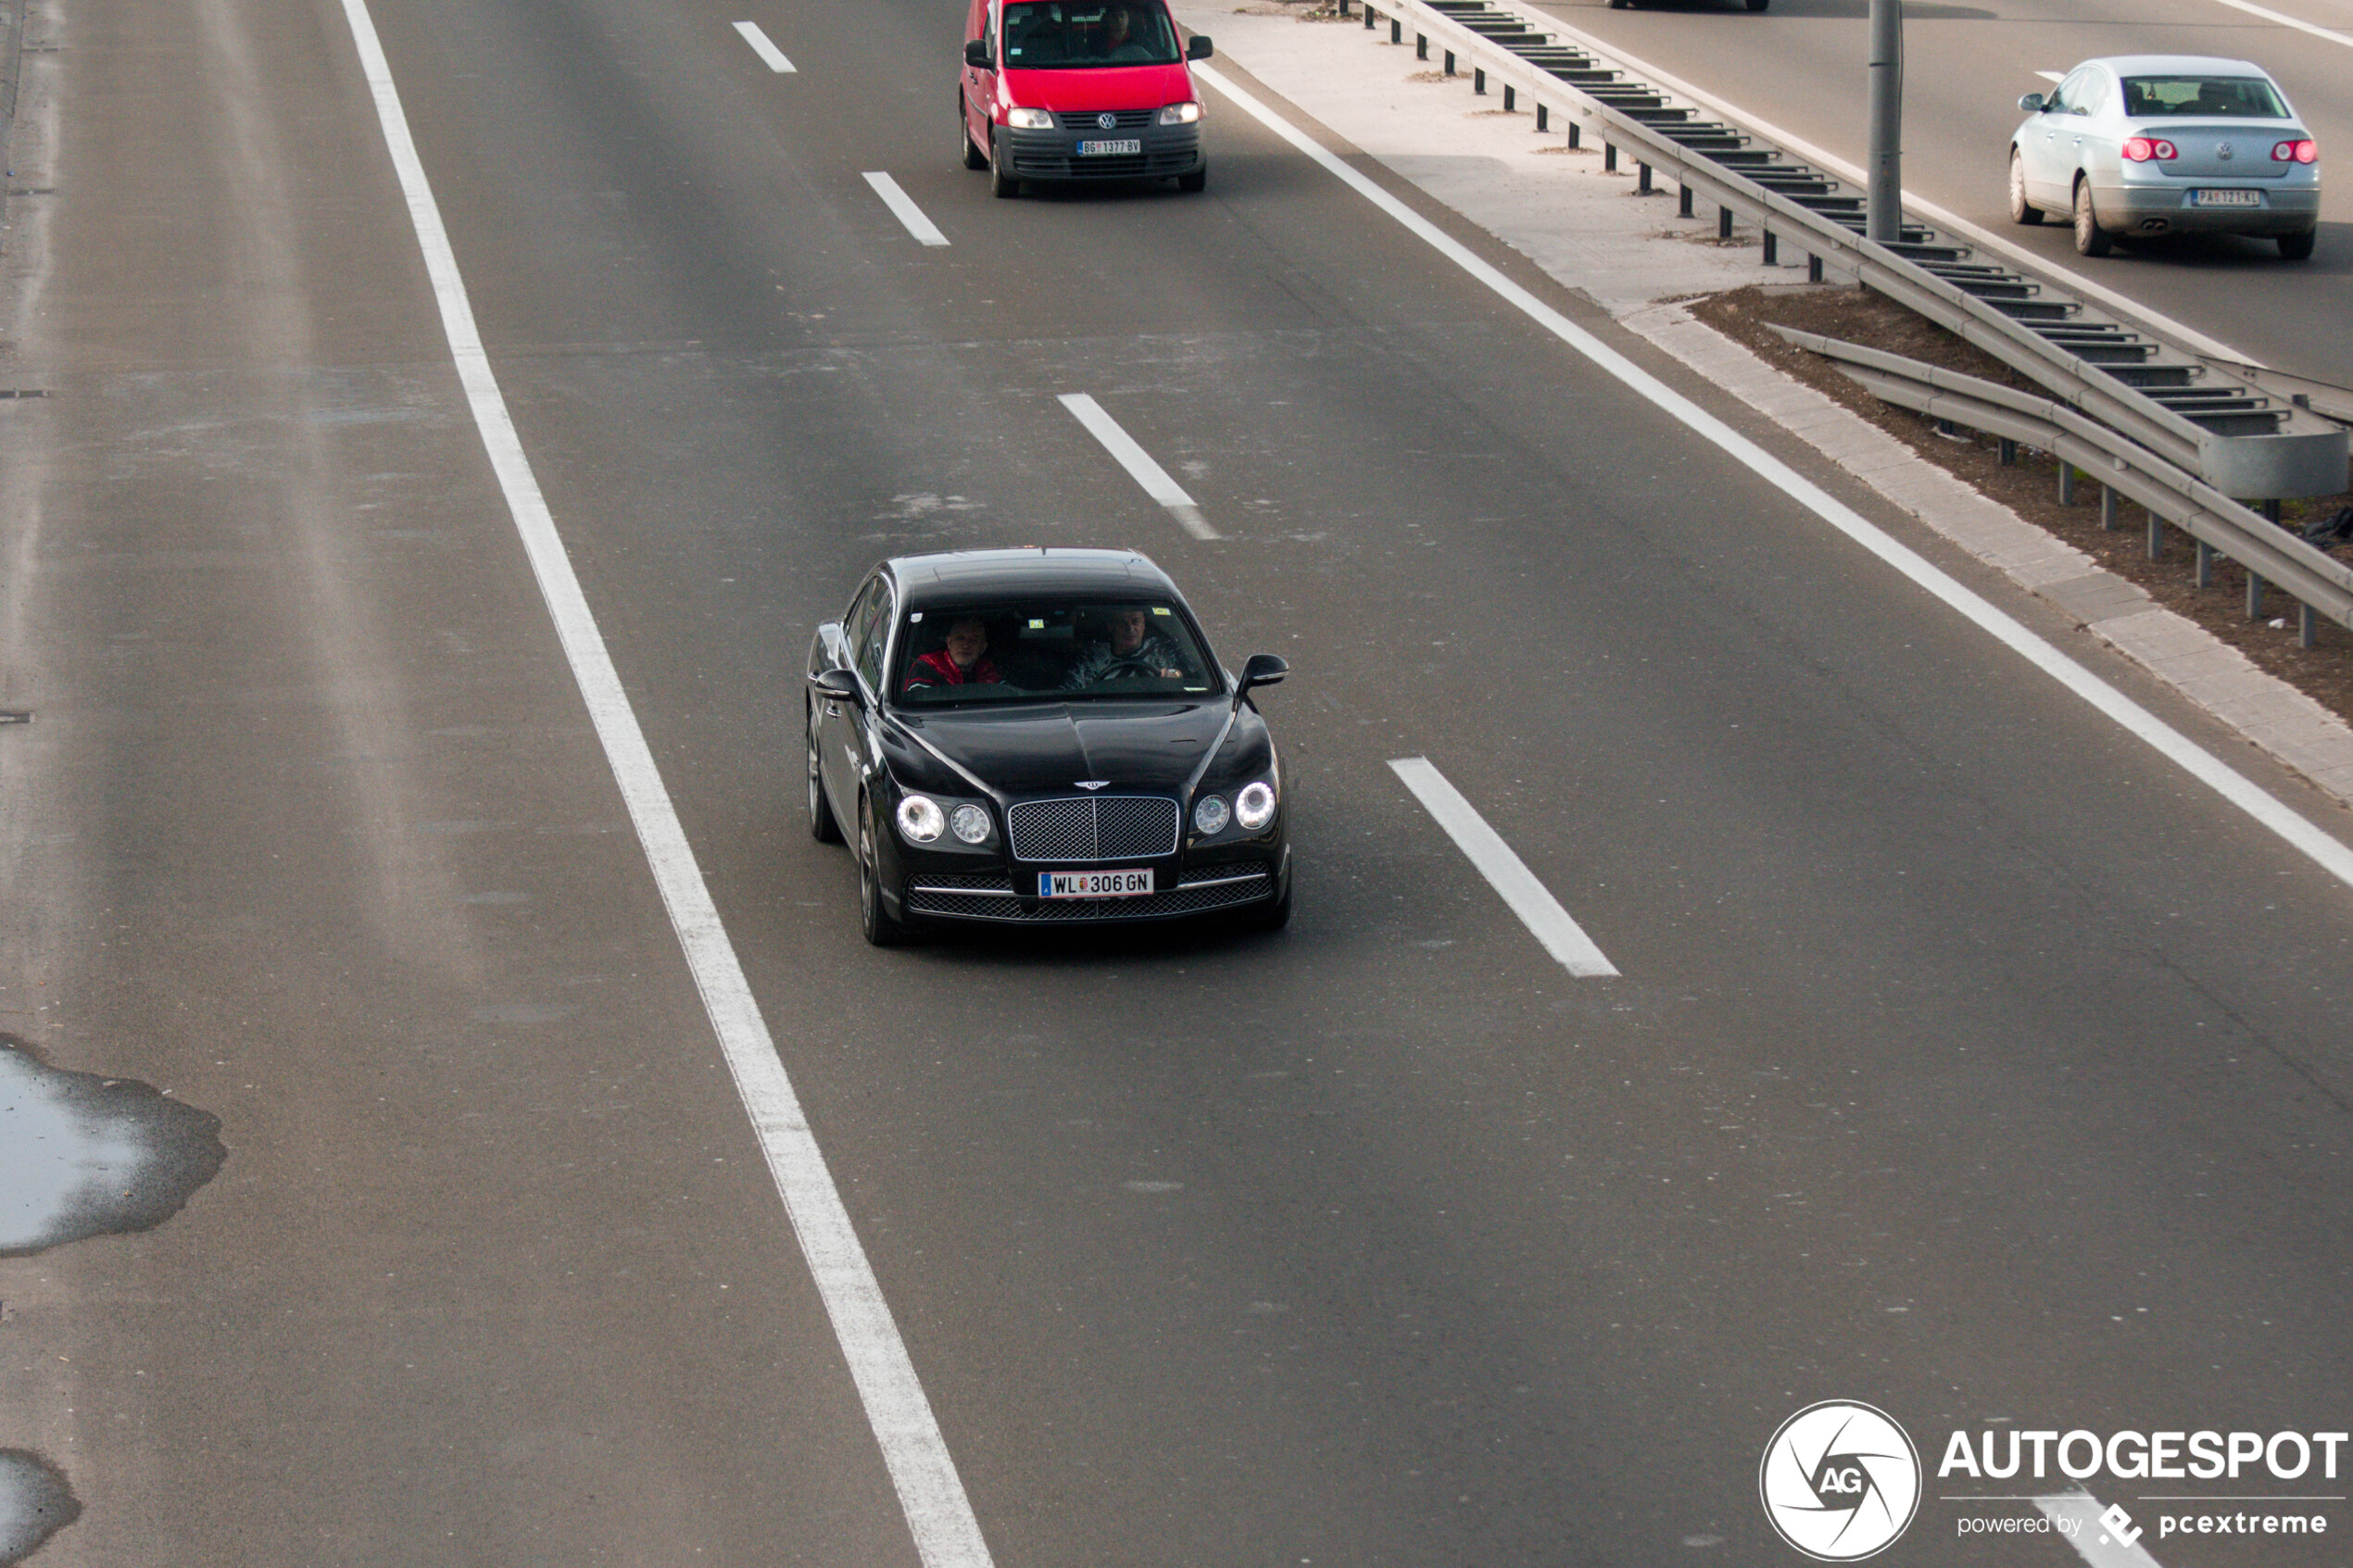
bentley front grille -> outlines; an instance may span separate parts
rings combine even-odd
[[[1168,797],[1126,796],[1102,797],[1086,797],[1016,803],[1008,813],[1010,841],[1014,858],[1027,861],[1063,863],[1122,860],[1165,857],[1176,853],[1179,825],[1178,803]]]

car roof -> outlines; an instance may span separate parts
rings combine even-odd
[[[891,558],[885,567],[899,585],[908,608],[969,599],[975,594],[1017,596],[1051,595],[1095,598],[1139,593],[1181,600],[1171,580],[1150,559],[1135,550],[1045,546],[935,553]]]
[[[2119,75],[2236,75],[2259,77],[2269,80],[2269,73],[2251,61],[2226,57],[2180,55],[2139,55],[2095,58],[2081,63],[2107,67]]]

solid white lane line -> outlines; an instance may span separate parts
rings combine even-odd
[[[2218,4],[2349,47],[2353,47],[2353,35],[2337,31],[2242,0],[2217,0]]]
[[[1214,541],[1221,536],[1208,522],[1192,497],[1090,396],[1086,394],[1062,395],[1060,401],[1127,471],[1152,499],[1164,507],[1196,538]]]
[[[471,311],[466,289],[364,0],[343,0],[345,9],[423,256],[456,368],[485,448],[732,1075],[825,1307],[925,1568],[987,1568],[991,1560],[931,1408],[712,901],[511,421]]]
[[[2147,1551],[2136,1544],[2143,1530],[2128,1524],[2120,1526],[2133,1534],[2130,1544],[2112,1532],[2102,1518],[2103,1507],[2089,1492],[2078,1491],[2034,1498],[2037,1510],[2055,1522],[2064,1519],[2074,1522],[2074,1533],[2062,1536],[2093,1568],[2161,1568]]]
[[[1541,301],[1396,198],[1203,64],[1192,69],[1254,118],[1591,362],[1722,450],[1998,641],[2306,856],[2332,876],[2353,887],[2353,851],[1980,596]]]
[[[736,22],[733,25],[761,60],[775,73],[795,73],[797,69],[755,22],[746,20]]]
[[[948,246],[950,241],[932,222],[887,172],[868,171],[862,176],[912,236],[925,246]]]
[[[1391,759],[1390,767],[1551,955],[1574,975],[1580,977],[1610,977],[1620,973],[1514,851],[1442,774],[1424,758]]]

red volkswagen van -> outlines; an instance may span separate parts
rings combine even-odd
[[[959,107],[965,167],[989,169],[994,194],[1017,196],[1023,182],[1173,177],[1181,190],[1198,192],[1205,187],[1206,165],[1200,137],[1202,108],[1187,61],[1211,57],[1211,42],[1178,28],[1164,0],[970,0]]]

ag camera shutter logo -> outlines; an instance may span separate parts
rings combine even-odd
[[[1815,1561],[1840,1562],[1858,1561],[1875,1555],[1900,1537],[1916,1514],[1921,1489],[1922,1462],[1907,1434],[1893,1418],[1869,1405],[1832,1400],[1807,1407],[1784,1422],[1768,1443],[1759,1471],[1760,1496],[1768,1520],[1789,1546]]]

